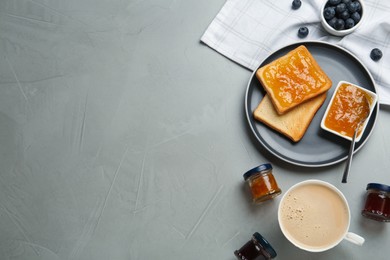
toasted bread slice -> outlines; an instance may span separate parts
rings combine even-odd
[[[332,85],[332,81],[321,68],[309,51],[303,44],[283,56],[260,68],[256,72],[256,76],[263,86],[270,98],[278,114],[283,114],[300,104],[330,89]]]
[[[324,93],[307,101],[297,106],[290,111],[280,116],[275,109],[269,96],[270,95],[265,95],[258,106],[253,113],[255,119],[263,123],[273,129],[286,136],[295,142],[299,142],[304,135],[312,120],[318,110],[324,102],[327,94]]]

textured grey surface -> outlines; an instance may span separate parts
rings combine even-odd
[[[142,1],[104,0],[0,0],[0,260],[7,260],[146,259],[234,259],[233,252],[246,242],[254,231],[258,231],[270,241],[281,259],[386,259],[390,252],[390,225],[364,219],[360,214],[367,182],[389,183],[390,109],[381,107],[378,123],[369,141],[354,157],[348,184],[340,184],[344,164],[317,169],[295,167],[275,159],[259,146],[248,128],[244,112],[244,94],[251,72],[230,61],[199,42],[200,37],[223,4],[223,0],[212,1],[148,0]],[[276,216],[279,198],[259,206],[252,205],[241,175],[247,170],[265,161],[273,164],[275,177],[283,190],[300,181],[314,178],[328,181],[342,189],[351,206],[352,219],[351,230],[365,237],[367,242],[361,248],[344,242],[326,253],[310,254],[295,248],[284,238],[278,226]]]

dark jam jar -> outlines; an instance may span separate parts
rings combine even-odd
[[[243,245],[240,249],[235,251],[234,254],[239,260],[253,260],[268,259],[272,259],[276,257],[277,255],[275,251],[266,239],[261,235],[257,232],[255,233],[254,233],[250,241]]]
[[[281,193],[281,189],[279,188],[277,183],[273,175],[272,170],[272,165],[268,163],[258,166],[246,172],[243,176],[244,180],[248,183],[251,190],[253,202],[258,203],[271,199],[277,196]]]
[[[368,218],[373,219],[377,221],[384,222],[390,222],[390,186],[382,184],[374,183],[369,183],[366,188],[367,192],[365,205],[362,211],[362,215]]]

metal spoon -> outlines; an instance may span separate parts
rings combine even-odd
[[[362,123],[364,123],[367,118],[369,114],[368,112],[363,119],[358,123],[355,129],[351,143],[348,156],[346,165],[342,179],[342,183],[347,183],[347,179],[350,168],[352,161],[353,154],[355,145],[355,140],[359,129]],[[364,97],[365,101],[366,101],[366,105],[370,106],[366,97]]]

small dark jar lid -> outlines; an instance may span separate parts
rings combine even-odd
[[[277,255],[276,251],[273,248],[270,244],[260,233],[256,232],[255,232],[252,237],[250,241],[243,245],[240,249],[235,251],[234,254],[237,258],[237,259],[244,260],[256,260],[260,258],[263,259],[272,259],[276,257]]]
[[[371,183],[367,184],[367,186],[366,190],[376,190],[386,192],[390,192],[390,186],[384,184],[376,183]]]
[[[249,179],[250,177],[254,175],[262,172],[266,172],[273,169],[271,164],[269,163],[264,163],[266,164],[262,164],[250,170],[243,174],[243,177],[245,181]]]

